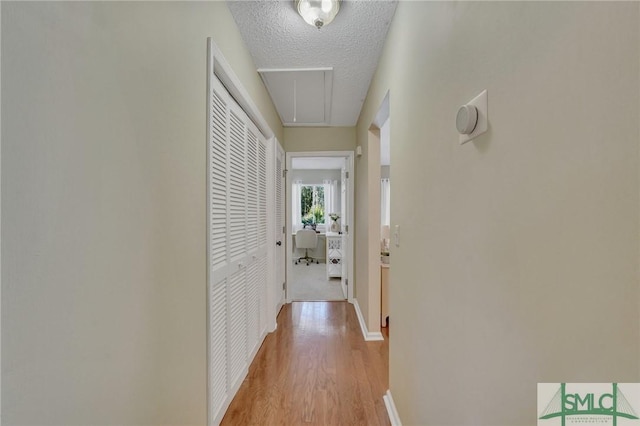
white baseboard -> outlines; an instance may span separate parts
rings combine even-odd
[[[353,303],[360,325],[363,336],[365,341],[380,341],[385,340],[381,332],[369,332],[365,321],[359,306],[357,299],[354,299],[352,303]]]
[[[402,426],[399,415],[395,406],[390,390],[387,391],[383,398],[390,422],[392,426]]]

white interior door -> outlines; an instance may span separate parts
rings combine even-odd
[[[349,174],[346,165],[342,168],[341,175],[341,202],[340,225],[340,232],[342,233],[341,246],[343,252],[342,259],[342,263],[341,286],[346,299],[348,297],[348,281],[349,249],[349,225],[350,221],[349,214]]]
[[[285,302],[286,259],[285,252],[286,243],[285,236],[285,184],[286,180],[285,165],[285,154],[283,149],[278,142],[276,146],[275,188],[276,216],[276,228],[275,232],[276,238],[276,289],[278,308]]]

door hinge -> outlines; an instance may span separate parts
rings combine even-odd
[[[348,286],[349,282],[348,283],[348,279],[345,279],[345,286]]]
[[[347,225],[345,225],[345,233],[348,233],[349,231],[349,226]]]
[[[287,171],[288,171],[287,169],[283,169],[282,173],[282,177],[285,178],[286,178]]]
[[[283,235],[286,231],[285,226],[283,226],[282,229],[282,230]]]
[[[284,292],[285,288],[285,284],[287,283],[283,282],[282,285],[282,289]]]
[[[345,177],[347,180],[349,177],[349,173],[347,170]]]

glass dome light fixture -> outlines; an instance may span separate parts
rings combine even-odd
[[[296,7],[298,12],[307,23],[319,29],[333,21],[339,10],[340,6],[340,0],[295,0]]]

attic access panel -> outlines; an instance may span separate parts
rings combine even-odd
[[[269,93],[284,126],[328,126],[330,122],[332,89],[333,68],[313,68],[311,69],[259,69],[258,71]]]

